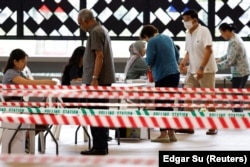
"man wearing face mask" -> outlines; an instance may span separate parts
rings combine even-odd
[[[185,44],[186,53],[183,59],[180,63],[179,67],[181,72],[186,70],[186,64],[190,63],[187,70],[187,74],[184,85],[185,88],[215,88],[215,73],[218,71],[215,59],[213,55],[212,46],[212,37],[210,32],[207,27],[200,25],[198,21],[198,14],[196,10],[191,9],[184,12],[182,16],[183,18],[184,27],[187,29]],[[217,134],[217,129],[209,129],[206,134],[211,135]],[[194,133],[194,129],[185,129],[186,133]],[[209,111],[215,111],[215,108],[208,108]],[[191,108],[186,108],[185,111],[194,110]],[[177,130],[177,132],[183,132],[184,130]],[[186,101],[186,103],[191,103],[191,101]],[[212,103],[207,101],[206,103]]]

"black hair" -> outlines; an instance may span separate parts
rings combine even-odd
[[[182,15],[183,16],[189,16],[194,19],[197,19],[198,21],[198,12],[194,9],[188,9],[190,10],[186,10]]]
[[[66,84],[63,82],[67,81],[65,82],[71,82],[69,81],[68,80],[68,72],[69,68],[73,67],[74,66],[78,67],[79,66],[79,62],[83,60],[82,59],[84,55],[85,49],[85,47],[81,46],[80,46],[76,48],[73,52],[67,63],[64,67],[62,74],[62,84]]]
[[[14,64],[14,60],[18,61],[26,58],[27,57],[29,56],[22,50],[20,49],[15,49],[11,51],[10,56],[8,60],[4,69],[3,70],[4,75],[8,69],[13,69],[15,65]]]
[[[70,58],[69,59],[67,66],[68,65],[78,65],[81,60],[81,58],[84,56],[85,48],[86,47],[80,46],[76,48],[73,52]]]
[[[155,33],[158,33],[158,29],[154,26],[152,25],[145,25],[142,30],[140,34],[140,39],[144,39],[146,36],[149,38],[153,37]]]
[[[233,24],[223,23],[219,26],[219,30],[223,31],[223,32],[227,30],[231,32],[235,30],[236,29],[234,25]]]

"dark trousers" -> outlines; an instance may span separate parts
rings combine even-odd
[[[178,87],[179,83],[180,75],[178,72],[177,74],[173,74],[169,75],[166,77],[156,82],[155,83],[155,87]],[[156,107],[156,110],[167,111],[173,111],[173,108],[171,107]],[[155,100],[155,103],[174,103],[174,100],[166,99],[168,100]],[[160,129],[160,131],[165,131],[168,129]]]
[[[93,149],[108,149],[108,142],[109,132],[109,128],[105,127],[92,127],[90,128],[91,132],[93,141]],[[109,99],[87,99],[87,102],[94,103],[108,103],[109,101]],[[109,109],[109,107],[101,106],[97,106],[99,107],[89,107],[92,109]],[[108,85],[99,85],[102,86],[111,86],[110,84]]]
[[[248,79],[248,76],[250,75],[247,75],[243,77],[233,77],[231,81],[232,81],[232,88],[244,88]],[[243,108],[234,108],[233,111],[236,112],[243,112]],[[242,102],[234,102],[234,104],[239,104]]]

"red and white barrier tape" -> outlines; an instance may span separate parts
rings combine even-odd
[[[40,156],[32,155],[28,155],[2,154],[0,157],[0,164],[3,163],[12,163],[27,164],[25,165],[32,164],[54,165],[73,166],[78,165],[82,167],[88,166],[99,167],[105,167],[110,165],[123,166],[153,166],[157,166],[158,162],[157,158],[148,157],[126,156],[58,156],[38,155]]]
[[[0,121],[4,122],[13,123],[39,124],[51,124],[74,125],[87,125],[99,127],[109,127],[114,128],[122,127],[145,128],[181,128],[191,129],[196,128],[205,129],[203,128],[210,129],[250,129],[250,117],[204,117],[189,117],[153,116],[103,116],[69,115],[40,114],[17,114],[7,113],[5,114],[0,114]]]
[[[143,108],[162,107],[172,107],[191,108],[219,108],[223,109],[240,108],[250,108],[250,104],[244,104],[214,103],[209,104],[195,103],[70,103],[64,102],[66,103],[52,102],[4,102],[0,102],[0,106],[2,106],[9,107],[7,106],[16,107],[35,107],[33,106],[40,107],[52,107],[50,106],[57,107],[83,107],[81,108],[95,106],[118,107],[122,108],[125,107]]]
[[[81,98],[87,98],[92,99],[90,98],[107,99],[137,99],[141,100],[146,99],[153,99],[164,100],[168,99],[185,100],[200,100],[204,101],[217,99],[221,101],[244,101],[250,101],[250,96],[245,94],[241,95],[216,94],[199,94],[195,93],[193,94],[165,93],[159,93],[137,92],[125,92],[127,91],[119,92],[93,92],[71,91],[61,91],[41,90],[4,90],[1,92],[2,96],[18,96],[39,97],[53,97],[58,98],[56,97]]]
[[[50,85],[6,85],[0,84],[0,88],[4,90],[5,89],[14,89],[29,90],[33,89],[40,90],[71,90],[92,91],[127,91],[154,92],[169,92],[190,93],[231,93],[229,94],[237,93],[242,94],[242,93],[246,94],[250,94],[250,88],[237,89],[235,88],[172,88],[164,87],[158,88],[147,86],[133,86],[132,84],[130,87],[128,83],[128,86],[70,86]]]

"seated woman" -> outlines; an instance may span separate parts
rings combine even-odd
[[[130,56],[125,67],[125,80],[132,79],[138,79],[142,76],[146,75],[148,69],[145,61],[143,58],[143,57],[145,54],[145,43],[141,41],[137,41],[133,43],[132,43],[129,48]],[[127,137],[131,138],[132,137],[127,135],[130,131],[135,132],[136,132],[137,136],[136,138],[138,138],[139,137],[137,132],[139,132],[139,129],[121,128],[119,128],[120,133],[120,137]]]
[[[85,47],[81,46],[78,46],[73,52],[67,63],[64,68],[61,80],[61,84],[64,85],[71,85],[72,82],[77,81],[82,81],[83,69],[83,58],[85,50]],[[73,98],[63,98],[63,101],[66,102],[79,102],[79,99]]]
[[[67,63],[64,68],[62,76],[62,85],[70,85],[70,82],[75,81],[82,81],[83,67],[83,58],[85,50],[85,47],[81,46],[78,46],[73,52]]]
[[[56,83],[55,81],[47,79],[39,80],[33,80],[26,78],[22,72],[26,65],[28,56],[23,50],[19,49],[14,49],[10,54],[10,56],[5,67],[3,71],[4,76],[3,74],[2,83],[5,84],[12,84],[31,85],[55,85]],[[5,97],[5,101],[23,101],[22,97],[14,96],[16,97]],[[36,125],[36,129],[43,129],[47,128],[47,125]],[[28,142],[28,135],[29,133],[28,132],[26,138]],[[41,131],[36,130],[36,134]],[[28,146],[28,144],[25,145]]]
[[[126,65],[125,68],[125,80],[132,79],[138,79],[142,76],[146,75],[147,69],[148,69],[145,61],[143,58],[143,57],[145,54],[145,43],[141,41],[137,41],[133,43],[132,43],[129,48],[130,56],[129,60],[128,60]]]
[[[3,74],[2,83],[5,84],[13,84],[32,85],[55,85],[56,83],[55,81],[48,79],[38,80],[34,80],[26,78],[22,72],[25,67],[27,63],[28,56],[23,50],[19,49],[14,49],[10,54],[10,56],[3,71],[4,76]],[[11,98],[6,100],[21,100],[22,102],[22,98],[12,97]]]

